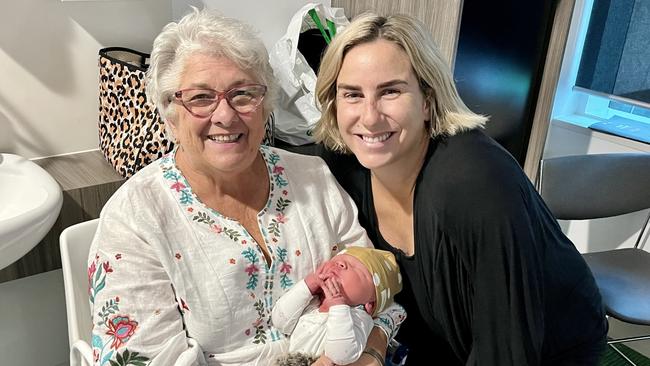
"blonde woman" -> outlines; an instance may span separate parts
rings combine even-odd
[[[607,325],[600,296],[591,273],[573,244],[564,236],[555,220],[515,160],[480,129],[487,119],[470,111],[458,96],[449,68],[442,58],[425,26],[411,17],[365,14],[357,18],[331,42],[321,62],[316,92],[323,115],[315,133],[325,145],[335,151],[354,154],[355,159],[334,157],[331,169],[359,207],[360,220],[377,248],[391,251],[395,254],[404,278],[404,290],[394,299],[406,308],[408,315],[398,338],[410,348],[407,365],[577,365],[596,365],[606,337]]]

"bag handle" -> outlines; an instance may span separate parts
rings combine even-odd
[[[111,62],[118,63],[132,70],[146,71],[149,66],[147,62],[150,56],[150,54],[137,51],[129,48],[121,47],[107,47],[99,50],[99,56],[110,60]]]
[[[328,45],[331,41],[331,38],[335,37],[336,31],[336,27],[334,23],[330,20],[326,18],[326,23],[328,27],[329,33],[324,28],[317,13],[315,8],[313,8],[308,11],[308,13],[320,31],[326,42]]]
[[[330,33],[323,38],[327,39],[333,37],[336,33],[336,24],[340,25],[349,23],[343,12],[343,8],[332,8],[321,3],[307,3],[292,16],[284,36],[278,42],[284,45],[280,47],[287,47],[289,55],[288,60],[290,68],[294,68],[297,50],[298,39],[304,18],[312,11],[317,14],[319,13],[326,19],[326,23]],[[318,17],[318,22],[312,18],[317,26],[320,24],[321,33],[325,31],[322,23]]]

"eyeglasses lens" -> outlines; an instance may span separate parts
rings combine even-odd
[[[266,91],[266,87],[262,85],[252,85],[234,88],[222,93],[209,89],[192,89],[183,91],[181,98],[182,103],[193,114],[198,117],[208,117],[213,113],[221,99],[225,98],[231,108],[240,113],[248,113],[254,111],[261,103],[264,97]]]

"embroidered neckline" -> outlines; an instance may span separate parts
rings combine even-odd
[[[214,209],[208,206],[195,194],[185,176],[176,163],[176,154],[179,147],[176,145],[173,150],[160,159],[160,166],[163,172],[163,177],[167,180],[175,181],[169,188],[175,191],[179,202],[183,206],[194,204],[200,206],[199,208],[212,213],[216,216],[232,222],[239,223],[236,219],[229,217]],[[271,207],[273,203],[273,197],[277,195],[276,190],[289,184],[283,176],[284,168],[276,165],[280,158],[276,152],[270,151],[270,147],[262,145],[259,150],[267,169],[267,173],[269,180],[269,194],[263,208],[257,213],[257,217],[264,215]]]
[[[288,220],[284,213],[292,202],[289,198],[288,183],[285,174],[285,168],[279,164],[281,160],[280,155],[267,146],[261,146],[259,150],[265,162],[269,176],[270,190],[266,205],[257,215],[259,227],[266,247],[271,257],[271,265],[263,261],[265,272],[273,272],[280,270],[281,286],[288,289],[293,283],[289,276],[292,270],[289,260],[288,252],[281,243],[282,232],[281,228]],[[174,150],[160,159],[160,165],[164,179],[170,184],[169,188],[191,221],[207,225],[210,230],[216,234],[225,236],[234,242],[245,245],[250,244],[256,241],[238,220],[225,216],[204,204],[193,192],[188,182],[176,164],[176,157],[177,147]],[[254,251],[261,255],[263,254],[258,242]],[[271,219],[263,220],[264,215]],[[254,272],[250,272],[249,277],[253,276]],[[215,219],[224,220],[217,223]],[[241,252],[246,259],[245,252]],[[255,279],[249,279],[256,283]]]

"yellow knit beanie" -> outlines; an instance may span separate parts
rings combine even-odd
[[[391,252],[387,251],[364,247],[349,246],[338,254],[345,254],[353,256],[363,263],[370,273],[372,277],[375,288],[376,301],[374,311],[372,315],[373,317],[391,304],[392,304],[394,295],[400,292],[402,288],[402,278],[394,256]]]

